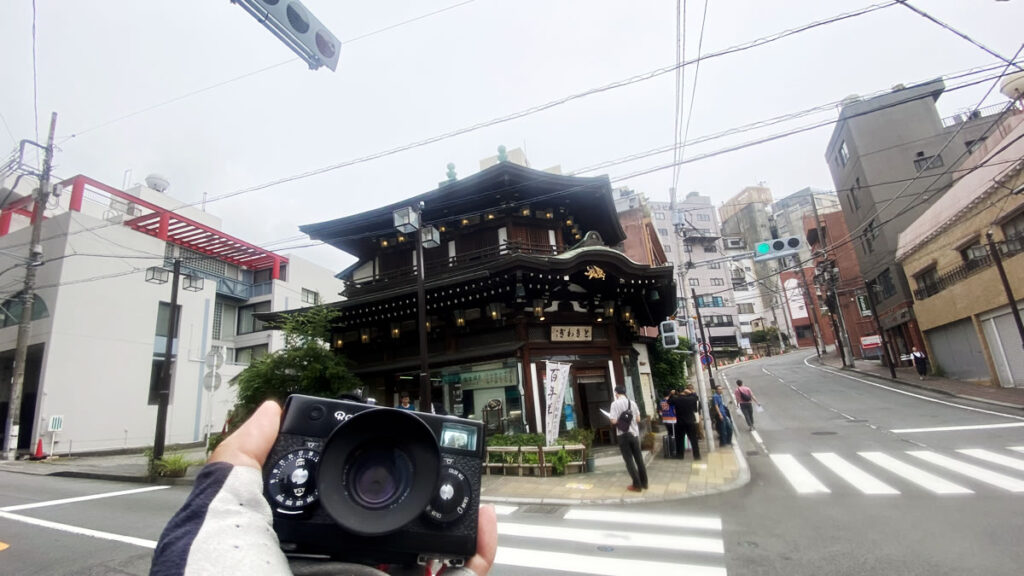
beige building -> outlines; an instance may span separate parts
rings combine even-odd
[[[994,130],[954,175],[955,182],[951,189],[899,235],[896,259],[902,266],[913,290],[914,309],[932,363],[946,376],[1007,387],[1024,386],[1024,357],[1020,335],[1011,312],[1008,298],[987,244],[986,233],[990,232],[1000,255],[1019,310],[1024,304],[1024,194],[1012,194],[1024,184],[1024,113],[1012,113]]]
[[[725,202],[719,209],[719,218],[724,222],[748,205],[756,203],[766,204],[770,206],[773,202],[772,194],[770,188],[759,186],[747,186],[740,192]]]

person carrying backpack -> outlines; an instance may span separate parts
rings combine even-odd
[[[638,492],[648,488],[648,477],[641,449],[639,435],[639,428],[636,421],[639,411],[637,404],[627,397],[625,387],[619,384],[615,388],[616,399],[612,403],[610,409],[610,421],[616,428],[620,451],[625,462],[627,470],[632,480],[632,485],[626,488],[631,491]]]
[[[755,403],[760,407],[760,403],[749,387],[743,384],[743,380],[737,379],[736,381],[737,387],[734,393],[736,401],[739,405],[745,419],[748,425],[749,430],[754,430],[754,423],[753,404]]]

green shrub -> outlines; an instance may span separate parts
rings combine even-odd
[[[581,444],[589,449],[592,446],[595,435],[594,430],[583,428],[576,428],[566,432],[557,440],[556,444]]]
[[[185,454],[179,453],[165,454],[161,460],[153,460],[151,450],[146,452],[149,458],[149,472],[151,476],[166,477],[180,477],[184,476],[188,468],[195,465],[203,464],[205,461],[201,459],[188,459]]]
[[[565,472],[567,464],[572,460],[568,452],[564,449],[552,454],[549,459],[552,469],[553,475],[563,475]]]

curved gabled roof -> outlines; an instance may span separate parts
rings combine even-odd
[[[430,224],[449,222],[457,217],[500,207],[512,208],[529,204],[532,208],[566,206],[582,230],[595,230],[610,244],[615,245],[626,238],[616,213],[610,182],[607,176],[593,177],[566,176],[533,169],[508,162],[502,162],[463,179],[446,183],[431,191],[376,209],[332,220],[300,226],[300,230],[315,240],[323,241],[361,259],[370,257],[378,251],[377,237],[394,233],[392,214],[394,210],[424,202],[423,222]]]

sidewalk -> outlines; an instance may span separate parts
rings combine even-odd
[[[1024,388],[1004,388],[928,375],[922,381],[913,367],[896,367],[896,380],[892,378],[888,367],[881,365],[880,361],[855,359],[855,369],[843,368],[841,359],[836,352],[827,354],[823,354],[820,360],[820,364],[833,368],[863,374],[938,393],[967,400],[977,401],[1009,408],[1024,410]]]
[[[637,493],[626,490],[631,481],[617,447],[596,447],[595,472],[543,478],[489,475],[482,476],[481,501],[493,503],[537,504],[604,504],[667,501],[718,493],[741,487],[749,481],[749,470],[738,445],[744,438],[735,439],[733,446],[721,448],[709,454],[702,454],[703,460],[696,463],[688,452],[685,460],[661,458],[662,432],[656,439],[657,453],[645,452],[649,479],[649,490]],[[131,482],[148,482],[146,475],[147,458],[142,454],[127,455],[60,457],[39,461],[0,461],[0,471],[39,475],[72,477]],[[158,479],[161,484],[190,485],[199,470],[198,466],[189,469],[185,479]],[[204,455],[202,447],[184,451],[189,458],[202,459]]]

